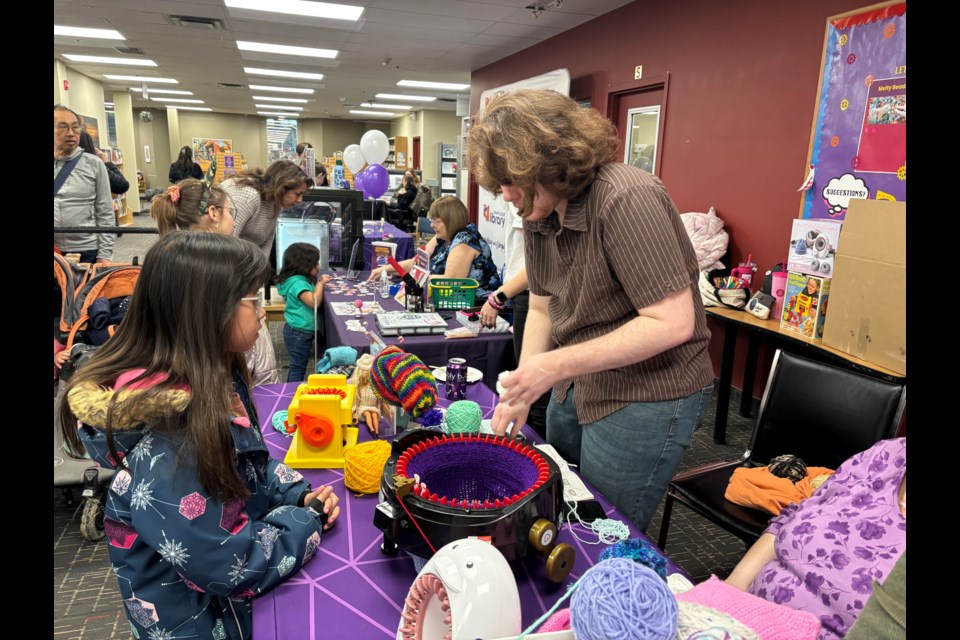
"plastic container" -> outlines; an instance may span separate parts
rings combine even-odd
[[[468,278],[435,278],[430,281],[428,297],[432,299],[435,310],[446,309],[458,309],[474,306],[476,291],[479,285],[476,280]]]
[[[772,272],[771,294],[775,300],[774,306],[771,310],[771,317],[779,320],[781,316],[782,312],[787,281],[788,272],[784,271],[780,272]]]

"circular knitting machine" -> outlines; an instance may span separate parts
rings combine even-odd
[[[373,522],[384,534],[383,552],[392,553],[399,548],[415,556],[428,559],[436,550],[453,541],[471,537],[487,538],[509,561],[526,557],[533,550],[546,556],[548,578],[559,583],[570,573],[575,557],[574,549],[566,543],[557,544],[557,523],[561,518],[563,506],[563,484],[558,465],[535,447],[518,440],[483,434],[446,435],[430,430],[416,430],[402,435],[395,440],[381,479],[380,501]]]

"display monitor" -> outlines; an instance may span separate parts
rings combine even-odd
[[[358,240],[363,244],[363,196],[361,191],[350,189],[341,189],[329,187],[315,187],[304,192],[302,204],[297,207],[301,209],[300,217],[307,219],[323,219],[329,226],[329,268],[352,269],[363,270],[363,250],[353,253],[352,249]]]

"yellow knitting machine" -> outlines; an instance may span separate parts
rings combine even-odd
[[[354,384],[347,383],[345,375],[311,374],[306,383],[299,386],[288,408],[288,426],[296,426],[292,442],[284,460],[285,464],[293,468],[344,468],[344,451],[357,443],[358,431],[353,422],[352,411],[356,389]]]

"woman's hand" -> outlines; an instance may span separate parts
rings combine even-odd
[[[371,271],[369,278],[368,276],[368,281],[379,280],[383,271],[387,268],[385,267],[377,267]]]
[[[55,354],[54,359],[55,365],[59,370],[70,358],[70,350],[65,349]]]
[[[488,298],[482,308],[480,314],[483,327],[491,328],[495,327],[499,313],[497,309],[493,308]],[[491,294],[492,297],[495,294]]]
[[[321,487],[307,494],[303,500],[304,505],[308,505],[314,500],[320,500],[323,504],[323,512],[328,517],[323,529],[328,531],[338,518],[340,513],[339,499],[333,492],[332,486],[321,486]]]

